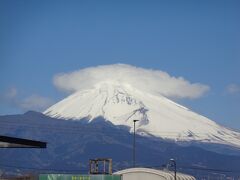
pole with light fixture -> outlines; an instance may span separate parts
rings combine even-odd
[[[172,157],[169,161],[174,165],[174,180],[176,180],[176,162]]]
[[[135,128],[135,123],[139,121],[140,120],[133,120],[134,126],[134,130],[133,143],[133,167],[135,167],[136,159],[136,151],[135,153],[136,148],[136,144],[135,135],[136,137]]]

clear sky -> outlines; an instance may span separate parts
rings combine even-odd
[[[22,113],[29,109],[42,110],[46,106],[58,101],[67,95],[59,92],[53,84],[52,80],[54,75],[63,72],[69,72],[92,66],[120,63],[128,64],[144,68],[164,71],[175,77],[183,77],[190,82],[208,85],[210,89],[205,95],[197,99],[182,99],[177,101],[202,115],[204,115],[219,123],[232,128],[240,129],[240,9],[240,0],[234,0],[152,0],[123,0],[119,1],[63,0],[0,0],[0,115]]]

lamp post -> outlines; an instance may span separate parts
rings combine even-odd
[[[174,168],[174,180],[176,180],[176,161],[172,158],[169,160],[172,164],[173,162]]]
[[[135,167],[135,160],[136,162],[135,158],[136,160],[135,156],[136,156],[135,150],[136,146],[135,148],[136,144],[135,139],[135,123],[140,120],[133,120],[134,126],[134,131],[133,144],[133,167]]]

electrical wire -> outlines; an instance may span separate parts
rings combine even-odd
[[[44,168],[31,167],[21,166],[14,165],[2,164],[1,162],[0,166],[2,167],[9,168],[23,169],[39,171],[62,172],[86,172],[89,170],[85,168],[77,169],[66,169]],[[178,165],[177,170],[189,170],[206,171],[210,172],[227,173],[240,173],[240,169],[238,170],[229,170],[225,169],[207,168],[203,167],[189,166],[179,166]],[[141,167],[158,169],[162,169],[162,165],[157,165],[153,166],[141,166]],[[129,167],[128,165],[127,167],[119,169],[113,169],[116,171],[122,170],[126,168],[130,168]]]

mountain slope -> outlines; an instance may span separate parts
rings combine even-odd
[[[0,120],[1,134],[23,138],[45,141],[47,142],[47,149],[0,149],[1,156],[0,159],[0,170],[2,169],[6,172],[23,172],[40,172],[45,173],[49,172],[54,173],[88,173],[88,160],[92,158],[103,157],[113,158],[114,171],[132,166],[132,140],[133,136],[129,133],[128,128],[120,126],[116,126],[108,122],[101,118],[93,119],[90,123],[86,123],[86,120],[76,121],[71,120],[67,121],[48,117],[40,113],[32,112],[21,115],[0,116]],[[224,173],[239,176],[239,167],[240,157],[221,154],[204,150],[198,147],[191,146],[183,147],[170,142],[165,141],[159,138],[146,137],[137,135],[136,140],[136,154],[137,166],[152,167],[159,168],[168,162],[170,158],[176,159],[177,163],[178,171],[190,173],[195,176],[206,174],[222,174]],[[208,169],[214,169],[211,171],[205,171]],[[206,170],[202,172],[201,168]],[[219,171],[224,169],[224,172]]]
[[[136,125],[138,134],[145,135],[150,135],[176,141],[196,141],[232,145],[230,146],[240,147],[240,133],[226,128],[205,117],[193,112],[190,110],[160,95],[146,93],[138,90],[127,84],[121,84],[114,82],[107,82],[98,84],[94,88],[87,90],[79,91],[73,94],[47,109],[44,113],[45,114],[51,117],[66,119],[72,119],[77,120],[85,118],[90,122],[91,120],[100,116],[109,121],[115,125],[124,125],[130,127],[130,131],[132,131],[133,121],[135,119],[141,120]]]

